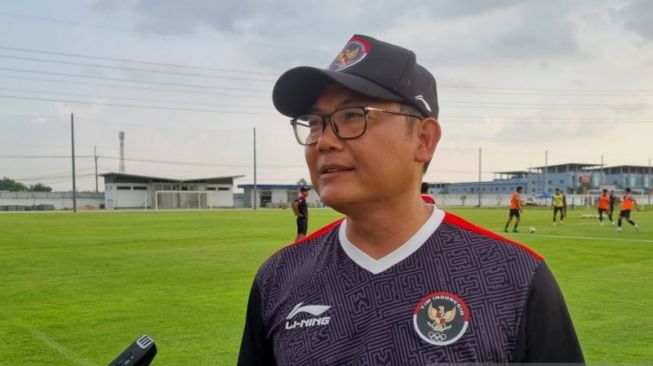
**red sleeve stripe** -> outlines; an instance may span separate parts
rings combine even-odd
[[[523,244],[504,237],[493,232],[475,225],[453,214],[446,212],[444,217],[443,222],[483,235],[487,237],[511,244],[526,251],[537,260],[541,262],[544,261],[544,258],[536,252],[527,246]]]

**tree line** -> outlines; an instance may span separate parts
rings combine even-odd
[[[5,177],[0,180],[0,191],[5,191],[18,192],[22,191],[39,192],[51,192],[52,188],[41,183],[37,183],[32,185],[26,185],[20,182]]]

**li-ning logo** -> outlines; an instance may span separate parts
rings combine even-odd
[[[424,95],[418,95],[413,98],[423,103],[426,109],[430,112],[432,112],[432,111],[430,106],[423,96]]]
[[[299,302],[293,309],[286,318],[285,328],[288,330],[299,328],[309,327],[328,324],[331,318],[328,316],[322,317],[318,317],[327,311],[332,306],[324,305],[311,305],[301,306],[304,304]],[[315,318],[304,319],[298,320],[290,320],[300,313],[307,313],[317,317]]]

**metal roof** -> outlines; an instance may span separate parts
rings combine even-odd
[[[496,174],[515,175],[525,175],[529,173],[529,171],[526,171],[522,170],[520,171],[497,171],[492,173]]]
[[[309,190],[314,188],[310,185],[294,184],[256,184],[256,189],[279,189],[294,190],[299,189],[302,187],[308,187]],[[238,188],[250,189],[254,189],[254,184],[239,184]]]
[[[584,169],[590,167],[600,166],[600,164],[575,163],[565,163],[563,164],[548,165],[546,166],[532,167],[532,169],[550,169],[561,168],[580,169]]]
[[[127,182],[131,180],[165,183],[206,183],[229,180],[233,181],[233,179],[244,177],[244,175],[227,176],[217,177],[203,178],[181,179],[164,177],[160,177],[141,175],[121,173],[110,172],[108,173],[98,174],[105,178],[105,182],[115,182],[113,181]]]

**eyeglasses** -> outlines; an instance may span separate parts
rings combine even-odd
[[[377,112],[423,119],[424,117],[412,114],[387,110],[371,107],[345,107],[334,111],[328,114],[319,114],[315,113],[303,115],[293,119],[290,122],[293,128],[296,139],[300,145],[306,146],[315,144],[324,132],[328,121],[334,133],[339,139],[346,140],[355,139],[363,135],[366,131],[368,120],[368,116],[370,112]]]

